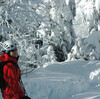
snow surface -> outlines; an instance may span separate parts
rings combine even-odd
[[[34,70],[32,73],[25,75],[22,76],[23,82],[27,91],[28,95],[32,98],[30,99],[100,99],[100,62],[98,61],[89,61],[76,60],[72,61],[67,61],[60,63],[57,62],[53,63],[49,63],[40,68]],[[0,99],[2,99],[1,96],[0,94]]]

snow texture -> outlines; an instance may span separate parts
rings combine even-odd
[[[29,95],[33,99],[99,99],[100,95],[99,90],[100,92],[100,62],[98,61],[92,61],[86,62],[88,61],[83,61],[79,60],[81,61],[68,61],[61,63],[49,63],[44,66],[44,68],[40,68],[29,75],[26,76],[28,77],[23,77],[23,80],[26,88]]]

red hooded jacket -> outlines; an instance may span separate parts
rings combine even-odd
[[[7,83],[8,83],[7,87],[4,89],[2,89],[2,95],[4,99],[21,99],[19,98],[25,96],[25,94],[22,88],[21,87],[20,80],[19,79],[21,74],[20,71],[19,67],[16,68],[14,65],[15,64],[9,63],[8,63],[4,66],[3,70],[4,74],[4,78]],[[17,63],[17,59],[11,57],[7,54],[3,52],[3,54],[0,58],[0,61],[4,62],[7,61],[12,61],[16,63]]]

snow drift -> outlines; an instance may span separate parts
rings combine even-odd
[[[27,91],[29,95],[33,99],[86,99],[95,99],[100,96],[100,62],[98,61],[89,61],[91,62],[83,61],[65,61],[67,62],[59,63],[51,63],[47,64],[42,68],[40,68],[29,75],[26,76],[28,77],[23,77],[23,80],[26,87]]]

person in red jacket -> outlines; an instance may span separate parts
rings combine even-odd
[[[10,63],[10,62],[5,65],[3,69],[3,74],[4,72],[3,76],[5,80],[5,81],[7,84],[6,88],[5,88],[1,90],[3,98],[4,99],[31,99],[27,96],[25,96],[25,92],[23,88],[21,87],[21,83],[20,76],[21,78],[21,73],[20,69],[18,65],[13,65],[16,64],[17,64],[18,60],[18,54],[17,47],[15,42],[11,40],[7,40],[9,41],[5,41],[3,45],[4,50],[2,56],[0,57],[0,61],[2,62],[11,61],[14,63]]]

